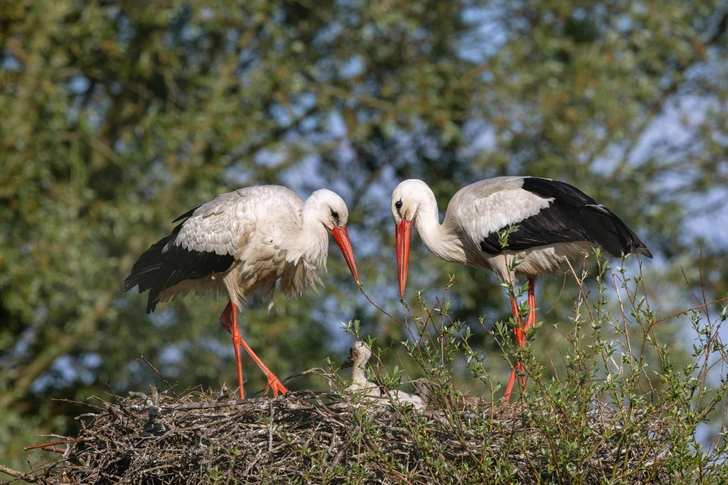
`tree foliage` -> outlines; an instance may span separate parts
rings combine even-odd
[[[325,2],[256,0],[241,2],[59,2],[1,2],[0,9],[0,267],[0,415],[2,429],[31,434],[68,425],[69,408],[51,397],[75,398],[142,387],[158,377],[138,358],[143,355],[182,388],[235,382],[229,339],[215,322],[224,303],[192,298],[166,306],[150,317],[144,316],[144,297],[121,292],[121,284],[137,255],[169,230],[174,217],[222,192],[249,184],[282,183],[305,195],[322,185],[338,191],[349,204],[351,233],[366,292],[387,310],[397,311],[388,195],[400,179],[417,176],[432,185],[442,208],[458,187],[486,176],[527,173],[570,181],[615,211],[639,233],[658,257],[651,270],[664,275],[665,287],[654,291],[673,295],[685,274],[691,286],[699,280],[695,260],[703,258],[702,284],[711,297],[726,294],[725,240],[715,236],[726,221],[728,94],[726,53],[728,14],[720,2],[609,2],[519,1]],[[353,287],[340,256],[331,254],[326,291],[287,304],[279,295],[271,315],[256,305],[243,314],[243,333],[271,366],[282,376],[314,366],[343,347],[337,323],[360,318],[366,331],[395,346],[404,336]],[[502,290],[489,275],[435,260],[414,240],[411,288],[442,289],[450,272],[460,279],[453,304],[464,321],[485,314],[490,323],[508,313]],[[546,301],[557,301],[557,316],[559,283],[548,283]],[[665,312],[682,307],[683,299],[660,301]],[[483,336],[483,349],[496,349],[491,336]],[[251,371],[247,377],[260,385],[261,377]]]

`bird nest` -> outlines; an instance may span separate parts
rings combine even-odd
[[[28,481],[46,484],[75,483],[95,484],[120,483],[151,484],[226,483],[370,483],[374,484],[427,483],[532,483],[571,482],[576,475],[582,483],[604,482],[605,477],[620,477],[619,483],[668,483],[665,460],[670,445],[659,422],[649,420],[644,436],[622,436],[620,441],[603,437],[619,435],[620,423],[616,412],[600,406],[589,412],[582,452],[575,450],[572,463],[562,463],[554,459],[554,447],[563,446],[546,436],[520,403],[501,408],[478,398],[431,402],[424,411],[385,397],[372,398],[328,392],[294,392],[282,397],[236,400],[230,394],[192,392],[180,398],[157,393],[153,388],[151,394],[133,393],[128,397],[117,397],[96,407],[94,412],[79,416],[82,427],[78,437],[46,445],[55,460],[48,462],[48,452],[43,452],[45,464],[22,478]]]

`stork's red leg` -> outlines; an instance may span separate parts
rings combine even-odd
[[[503,400],[504,405],[509,403],[510,398],[516,379],[516,371],[512,370],[504,393]],[[517,369],[522,365],[520,362],[516,362],[516,367]]]
[[[529,313],[525,325],[523,324],[518,311],[518,306],[514,297],[511,297],[511,304],[514,318],[518,324],[514,331],[518,347],[524,347],[526,340],[526,333],[536,322],[535,295],[533,278],[528,278],[528,301]],[[521,362],[517,362],[514,369],[512,371],[504,393],[504,403],[508,403],[515,383],[517,372],[525,373],[525,368]],[[525,387],[526,379],[525,375],[521,377],[521,385]]]
[[[528,316],[523,331],[523,342],[521,346],[522,348],[525,344],[525,335],[536,322],[535,294],[534,285],[534,278],[528,278],[528,295],[527,299],[529,310]],[[525,387],[526,379],[525,374],[521,379],[521,385]],[[519,370],[526,371],[521,362]]]
[[[525,344],[525,335],[521,318],[518,309],[518,305],[514,296],[511,296],[511,305],[514,319],[516,323],[516,327],[514,330],[517,345],[522,348]],[[504,404],[508,404],[516,379],[516,372],[525,370],[521,362],[517,362],[515,367],[512,371],[504,393]]]
[[[240,390],[240,397],[243,398],[242,369],[241,362],[239,358],[239,348],[241,345],[259,367],[267,378],[266,394],[270,389],[274,396],[288,393],[288,391],[279,380],[265,365],[245,341],[239,331],[237,323],[237,312],[234,304],[229,303],[220,318],[222,325],[231,333],[235,347],[238,370],[238,375]],[[232,322],[230,322],[230,313],[232,313]]]
[[[238,381],[238,386],[239,398],[244,399],[243,377],[241,356],[240,351],[240,341],[242,341],[242,336],[240,335],[237,323],[237,312],[235,307],[232,302],[228,302],[220,317],[220,322],[225,329],[231,334],[234,347],[236,361]]]
[[[536,324],[536,317],[535,294],[535,283],[533,278],[528,278],[528,299],[529,313],[525,327],[526,332],[530,330],[532,326]]]

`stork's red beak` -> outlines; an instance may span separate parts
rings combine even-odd
[[[399,282],[400,297],[404,298],[407,278],[409,258],[410,242],[412,230],[412,221],[406,221],[406,219],[402,219],[402,221],[395,225],[396,245],[397,262]]]
[[[357,270],[353,251],[348,234],[347,228],[344,226],[335,226],[331,231],[334,238],[341,251],[353,277],[356,282],[359,283],[358,271]]]

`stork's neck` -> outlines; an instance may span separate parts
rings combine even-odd
[[[352,367],[352,383],[357,384],[361,386],[365,386],[370,383],[368,383],[365,372],[365,368],[368,358],[366,359],[359,358]]]
[[[326,263],[329,239],[327,230],[320,220],[316,216],[312,206],[304,205],[302,213],[302,223],[300,235],[297,239],[294,254],[294,260],[301,258],[316,268],[321,268],[326,269]]]
[[[445,260],[462,264],[466,264],[466,254],[462,244],[455,230],[449,227],[446,222],[444,225],[439,223],[438,209],[434,194],[427,194],[432,196],[421,202],[415,219],[415,224],[418,234],[429,251],[440,258]]]

